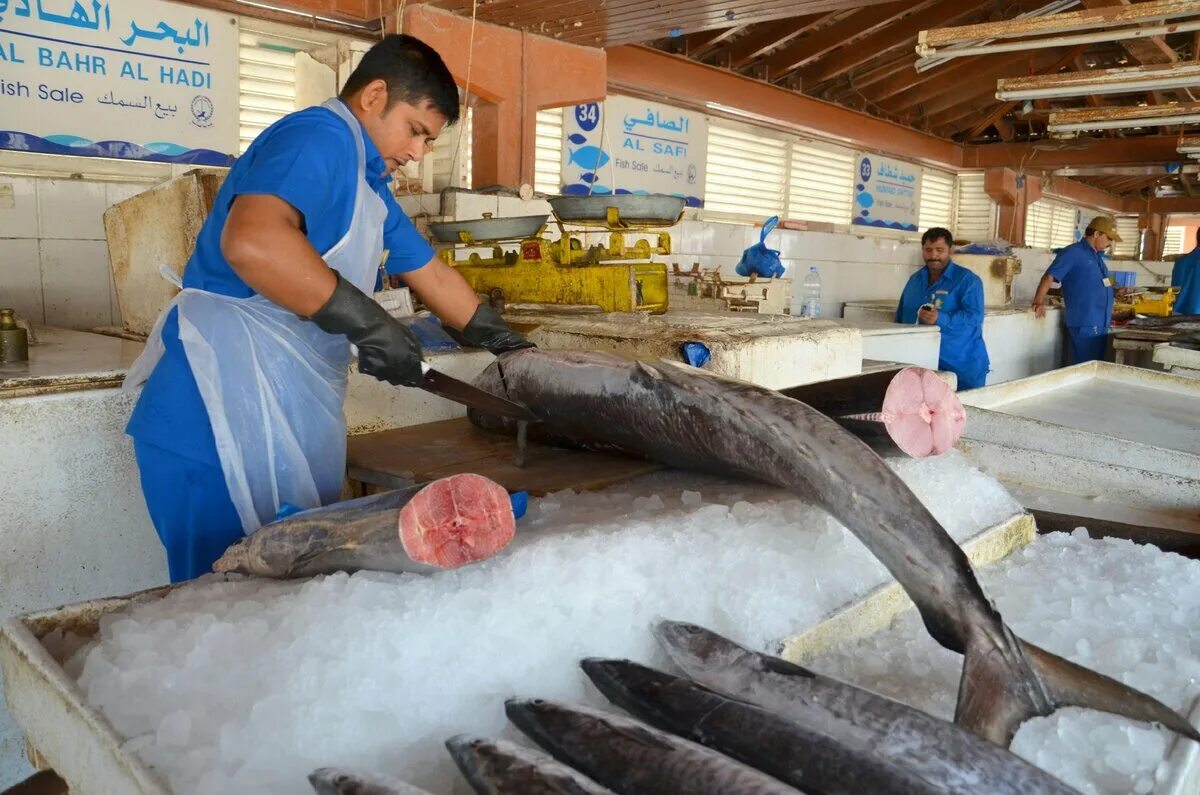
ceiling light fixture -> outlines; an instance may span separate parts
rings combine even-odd
[[[1200,123],[1200,101],[1165,105],[1122,107],[1092,108],[1055,112],[1050,115],[1047,130],[1051,133],[1069,133],[1098,130],[1139,128]]]
[[[998,80],[996,98],[1005,101],[1020,101],[1074,96],[1119,94],[1171,90],[1200,86],[1200,63],[1181,63],[1079,72],[1039,76],[1028,76]]]

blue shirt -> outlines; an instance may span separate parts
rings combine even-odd
[[[929,285],[929,267],[923,267],[911,276],[903,290],[895,317],[895,322],[909,324],[917,322],[918,311],[923,304],[931,304],[939,308],[936,324],[941,330],[939,368],[970,378],[986,375],[990,367],[990,361],[982,335],[984,312],[984,293],[981,279],[973,272],[951,261],[936,281]]]
[[[1200,245],[1186,255],[1176,260],[1172,270],[1171,285],[1181,287],[1173,306],[1173,313],[1191,315],[1200,314]]]
[[[279,196],[301,212],[304,233],[318,252],[326,252],[344,236],[351,224],[358,182],[356,145],[352,131],[340,117],[326,108],[313,107],[290,114],[263,131],[230,169],[198,237],[196,247],[184,270],[183,286],[238,297],[249,297],[256,293],[233,270],[221,252],[220,239],[234,198],[248,193]],[[211,427],[179,338],[177,312],[171,311],[162,331],[165,353],[145,385],[125,431],[138,440],[207,464],[218,465]],[[383,241],[389,255],[385,266],[390,273],[410,271],[425,265],[435,254],[392,197],[385,163],[373,141],[363,132],[367,182],[388,206]]]
[[[1100,253],[1094,250],[1088,240],[1080,240],[1060,250],[1046,273],[1061,284],[1065,307],[1065,326],[1070,327],[1091,327],[1108,328],[1111,322],[1114,300],[1114,293],[1110,283],[1105,282],[1110,279],[1108,269]]]

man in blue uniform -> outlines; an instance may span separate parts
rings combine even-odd
[[[1193,250],[1176,261],[1172,269],[1171,286],[1181,288],[1173,306],[1173,314],[1186,315],[1193,315],[1200,314],[1200,229],[1197,229],[1197,245]]]
[[[423,376],[419,341],[371,298],[382,265],[402,278],[447,325],[459,330],[468,343],[499,353],[531,345],[507,327],[496,312],[480,301],[458,272],[439,259],[396,204],[389,186],[391,171],[425,154],[442,129],[458,120],[458,91],[450,72],[433,48],[409,36],[391,35],[367,52],[338,97],[285,117],[262,132],[229,171],[186,267],[179,296],[165,309],[125,384],[145,384],[129,423],[147,507],[166,552],[172,582],[205,574],[228,546],[272,519],[285,502],[308,509],[338,499],[344,477],[346,433],[343,409],[352,344],[357,347],[359,371],[396,385],[415,386]]]
[[[982,334],[984,314],[984,293],[981,279],[971,271],[952,262],[953,240],[950,230],[932,227],[922,235],[922,254],[926,265],[911,276],[902,293],[895,317],[896,323],[936,325],[941,329],[939,368],[957,374],[959,390],[983,387],[991,365]]]
[[[1114,302],[1113,282],[1101,253],[1114,242],[1122,242],[1116,231],[1115,220],[1109,216],[1097,216],[1088,225],[1083,239],[1061,249],[1041,280],[1032,303],[1036,317],[1045,318],[1045,296],[1054,281],[1062,285],[1071,364],[1104,359]]]

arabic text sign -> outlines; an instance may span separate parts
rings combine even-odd
[[[155,0],[0,0],[0,149],[227,166],[238,149],[238,30],[234,16]]]
[[[707,124],[704,116],[657,103],[611,95],[605,102],[580,105],[564,109],[564,139],[562,169],[562,192],[568,195],[608,194],[668,194],[685,198],[690,206],[703,206],[704,170],[707,148]]]
[[[918,231],[921,173],[920,167],[910,163],[861,152],[857,157],[852,224],[907,231]]]

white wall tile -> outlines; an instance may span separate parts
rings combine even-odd
[[[45,322],[50,325],[86,330],[98,326],[113,325],[113,317],[108,257],[106,243],[100,240],[42,240],[41,245],[41,264]]]
[[[110,182],[105,184],[105,207],[110,207],[133,196],[141,193],[154,186],[148,183],[136,183]]]
[[[68,180],[38,180],[39,236],[44,239],[104,240],[102,215],[107,206],[106,183]]]
[[[11,190],[11,199],[6,195],[0,202],[0,238],[23,238],[36,239],[38,235],[36,182],[34,178],[18,177],[0,177],[0,187],[7,195]]]
[[[18,316],[29,319],[36,323],[44,323],[43,297],[39,261],[38,241],[34,239],[0,239],[0,306],[14,308]]]

